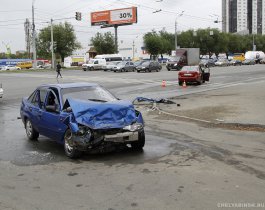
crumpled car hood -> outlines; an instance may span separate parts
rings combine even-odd
[[[71,108],[76,122],[83,125],[90,127],[92,129],[103,129],[118,128],[122,128],[133,123],[137,121],[137,118],[133,104],[129,101],[120,100],[109,102],[99,102],[89,101],[74,99],[67,99]]]

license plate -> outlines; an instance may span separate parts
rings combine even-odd
[[[192,74],[184,74],[184,76],[192,76]]]

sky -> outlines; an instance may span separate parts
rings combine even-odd
[[[92,12],[113,9],[125,8],[135,6],[137,7],[138,17],[138,23],[128,26],[122,26],[118,28],[118,37],[119,43],[132,45],[132,42],[142,42],[142,38],[144,34],[153,30],[159,31],[163,29],[174,34],[175,26],[175,22],[177,19],[177,30],[182,31],[194,29],[211,27],[221,29],[221,23],[214,23],[217,18],[221,19],[221,0],[0,0],[1,5],[0,10],[0,52],[6,52],[6,45],[10,45],[11,51],[13,53],[18,50],[26,50],[24,24],[27,17],[32,23],[32,4],[34,5],[35,11],[35,22],[37,34],[41,28],[48,26],[51,19],[54,19],[55,24],[66,21],[70,22],[74,27],[77,39],[81,44],[83,48],[89,48],[90,40],[98,31],[104,33],[108,31],[114,32],[114,28],[108,28],[102,29],[98,26],[91,26],[90,19],[90,13]],[[82,12],[82,21],[75,20],[75,12]],[[178,15],[184,11],[182,17]],[[160,12],[155,12],[160,10]]]

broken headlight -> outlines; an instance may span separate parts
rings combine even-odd
[[[143,129],[143,124],[139,123],[134,123],[134,124],[126,126],[122,129],[127,130],[128,130],[132,132],[137,131]]]
[[[82,137],[87,136],[91,137],[89,136],[91,136],[91,132],[89,128],[85,126],[79,126],[79,130],[77,131],[77,135]]]

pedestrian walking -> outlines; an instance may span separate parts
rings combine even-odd
[[[59,61],[56,67],[57,77],[57,79],[59,75],[62,79],[61,71],[61,67],[62,68],[60,64],[60,63]]]

